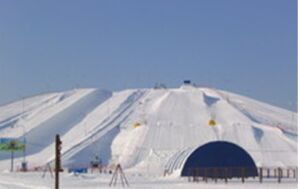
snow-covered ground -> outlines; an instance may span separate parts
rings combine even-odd
[[[188,182],[187,178],[173,178],[151,177],[146,177],[135,175],[126,175],[129,183],[129,188],[136,189],[182,189],[186,188],[193,189],[199,188],[204,189],[220,189],[224,188],[241,189],[297,189],[297,183],[293,180],[284,180],[280,183],[277,183],[276,180],[269,180],[259,184],[258,180],[247,179],[245,183],[243,183],[239,180],[231,180],[226,184],[220,180],[216,183],[210,180],[208,183],[201,181],[197,183]],[[0,173],[0,189],[50,189],[54,188],[54,180],[48,172],[44,178],[42,178],[43,173]],[[60,184],[60,188],[65,189],[79,189],[83,188],[87,189],[108,188],[123,188],[120,181],[119,181],[115,187],[108,187],[111,179],[111,175],[87,174],[76,175],[72,174],[65,173],[61,175]]]

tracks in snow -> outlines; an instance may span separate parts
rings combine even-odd
[[[140,99],[144,96],[146,92],[141,90],[139,90],[132,93],[114,112],[98,125],[96,130],[85,138],[83,139],[75,145],[63,152],[62,157],[66,160],[77,154],[79,152],[87,147],[92,144],[107,133],[116,127],[118,127],[133,111],[134,106],[139,103],[139,99]]]

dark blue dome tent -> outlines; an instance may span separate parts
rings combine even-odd
[[[187,159],[182,169],[181,176],[195,176],[217,178],[224,178],[226,173],[226,177],[253,177],[258,176],[257,168],[253,159],[244,149],[237,145],[229,142],[223,141],[213,141],[205,144],[197,148]]]

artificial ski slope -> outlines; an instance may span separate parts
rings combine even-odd
[[[257,166],[297,166],[297,114],[283,109],[279,108],[239,95],[211,88],[201,88],[185,85],[179,88],[171,89],[136,89],[113,92],[95,89],[80,89],[64,92],[40,95],[5,105],[0,107],[0,138],[12,137],[27,141],[26,157],[29,167],[42,166],[53,160],[54,148],[53,140],[56,133],[60,134],[63,142],[63,162],[65,167],[88,166],[95,156],[99,156],[104,164],[109,165],[120,163],[128,170],[161,175],[165,169],[174,172],[181,169],[188,156],[198,147],[208,142],[222,140],[232,142],[244,148],[253,158]],[[10,153],[0,151],[0,170],[9,169]],[[16,154],[16,164],[20,166],[22,159],[22,152]],[[207,123],[212,119],[216,122],[216,126],[211,126]]]

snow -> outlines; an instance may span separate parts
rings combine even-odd
[[[292,189],[297,188],[297,183],[292,180],[283,180],[281,184],[277,183],[276,179],[271,179],[262,183],[259,183],[258,180],[247,179],[244,184],[239,180],[231,180],[226,184],[220,180],[216,183],[211,180],[207,183],[201,181],[198,183],[188,182],[186,178],[174,178],[152,177],[145,177],[137,175],[125,174],[129,183],[129,188],[138,189],[153,189],[151,188],[159,189],[178,189],[189,188],[194,189],[198,188],[209,189],[227,188],[240,189],[250,189],[254,188],[259,189]],[[0,173],[0,189],[49,189],[54,188],[54,180],[48,172],[43,179],[42,176],[43,173],[40,172],[36,173]],[[106,188],[123,188],[119,180],[115,187],[109,187],[109,183],[111,179],[112,175],[89,174],[78,174],[64,173],[60,175],[60,187],[64,189],[70,189],[83,188],[87,189]]]
[[[116,92],[94,89],[78,89],[65,92],[46,94],[29,98],[9,104],[0,107],[0,137],[15,137],[21,140],[25,138],[27,142],[26,159],[30,168],[39,167],[53,161],[54,146],[53,141],[55,135],[60,133],[63,143],[62,153],[64,167],[88,166],[90,162],[95,156],[99,156],[105,165],[112,166],[119,163],[130,173],[139,173],[150,176],[162,176],[166,170],[174,175],[178,174],[188,156],[197,148],[205,143],[217,140],[223,140],[235,143],[245,149],[253,158],[257,166],[277,166],[286,167],[297,166],[297,114],[286,110],[239,95],[228,92],[210,88],[201,88],[185,85],[179,88],[169,89],[133,89]],[[9,168],[10,154],[6,152],[0,152],[0,170],[5,170]],[[22,152],[16,154],[16,165],[20,166],[22,159]],[[211,127],[208,123],[212,119],[216,120],[216,125]],[[195,187],[180,183],[187,187]],[[169,184],[162,184],[163,188]],[[137,122],[139,126],[134,126]]]

